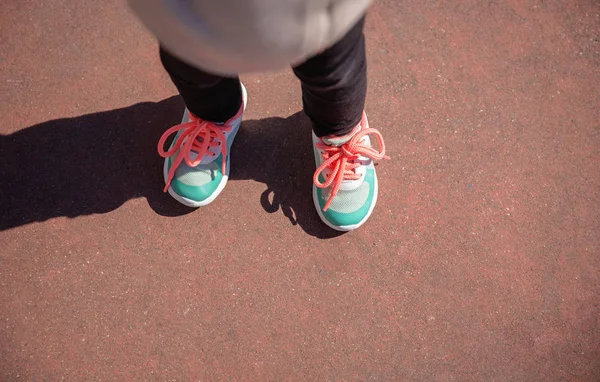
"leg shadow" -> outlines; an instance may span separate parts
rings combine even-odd
[[[61,216],[73,217],[92,214],[110,212],[132,198],[145,196],[159,214],[170,216],[182,215],[192,211],[163,195],[160,185],[162,181],[161,169],[161,158],[156,153],[156,144],[165,127],[179,122],[183,105],[179,97],[175,96],[157,103],[141,103],[129,107],[72,118],[59,119],[38,124],[9,135],[0,135],[0,201],[0,231],[34,222],[39,222]]]
[[[145,197],[154,211],[163,216],[177,216],[197,211],[179,204],[163,191],[162,166],[163,160],[156,152],[156,145],[165,129],[180,122],[183,105],[180,97],[175,96],[157,103],[146,102],[115,110],[44,122],[8,135],[0,135],[0,231],[61,216],[72,217],[113,211],[132,198]],[[321,222],[313,206],[311,190],[314,165],[312,150],[310,120],[301,112],[287,118],[269,118],[261,120],[244,121],[232,150],[231,180],[253,179],[266,185],[266,189],[260,197],[261,204],[267,212],[274,213],[280,210],[289,220],[309,234],[321,238],[330,238],[340,235]]]

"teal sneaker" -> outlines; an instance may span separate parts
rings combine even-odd
[[[318,213],[323,222],[330,227],[339,231],[351,231],[361,226],[369,218],[376,204],[378,192],[378,183],[373,160],[391,159],[385,155],[385,146],[381,133],[375,129],[369,128],[367,117],[363,111],[363,116],[359,125],[348,135],[339,137],[335,136],[317,138],[313,132],[313,146],[316,164],[317,168],[313,178],[313,200]],[[371,146],[370,136],[376,137],[380,148],[379,152]]]
[[[182,204],[191,207],[197,207],[204,206],[214,201],[224,188],[228,179],[230,170],[230,150],[236,135],[239,130],[247,101],[247,93],[245,87],[241,85],[242,89],[243,103],[236,115],[223,124],[205,121],[192,114],[186,109],[181,124],[172,127],[163,134],[158,143],[158,153],[165,158],[163,169],[165,184],[164,192],[168,191],[171,196]],[[168,151],[163,150],[165,142],[173,133],[177,133]]]

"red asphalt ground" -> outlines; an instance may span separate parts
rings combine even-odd
[[[368,109],[371,125],[383,132],[392,160],[379,164],[380,200],[372,219],[358,231],[339,236],[320,223],[311,201],[312,158],[309,123],[301,111],[299,84],[290,72],[244,76],[250,97],[246,118],[233,150],[232,180],[214,205],[191,211],[162,193],[162,160],[155,151],[160,133],[180,120],[183,105],[159,62],[155,42],[120,1],[3,1],[0,7],[0,175],[0,380],[352,380],[600,380],[600,3],[594,0],[554,1],[398,1],[377,1],[369,14],[367,30],[370,79]]]

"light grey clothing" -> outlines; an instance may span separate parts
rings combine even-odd
[[[208,71],[223,74],[231,74],[278,69],[294,63],[299,63],[333,44],[345,34],[365,13],[371,0],[129,0],[131,7],[145,25],[168,51],[185,61]]]

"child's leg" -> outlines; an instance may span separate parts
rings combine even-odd
[[[304,110],[313,122],[313,147],[317,169],[313,177],[313,199],[317,212],[325,224],[336,230],[347,231],[358,228],[369,218],[376,204],[378,193],[378,181],[373,161],[386,157],[383,139],[381,135],[376,129],[370,128],[364,110],[367,87],[365,45],[363,32],[364,16],[342,39],[331,47],[293,69],[302,82]],[[378,142],[379,150],[370,144],[374,139]]]
[[[239,78],[235,77],[229,78],[205,72],[186,63],[175,57],[161,47],[160,56],[162,63],[181,95],[189,111],[204,120],[218,122],[226,121],[237,113],[242,103],[242,93]]]
[[[315,134],[319,137],[330,135],[344,135],[352,131],[360,122],[364,108],[367,85],[365,45],[363,30],[364,16],[341,40],[331,47],[294,68],[295,73],[302,83],[303,103],[305,112],[312,121]]]
[[[162,49],[160,53],[162,62],[181,95],[190,113],[185,113],[181,124],[172,127],[165,131],[158,144],[159,154],[165,158],[163,169],[166,191],[181,203],[191,207],[199,207],[211,203],[223,190],[229,177],[230,163],[229,152],[241,123],[244,106],[243,88],[238,77],[229,78],[211,74],[187,64]],[[174,138],[168,149],[164,145],[172,135]]]

